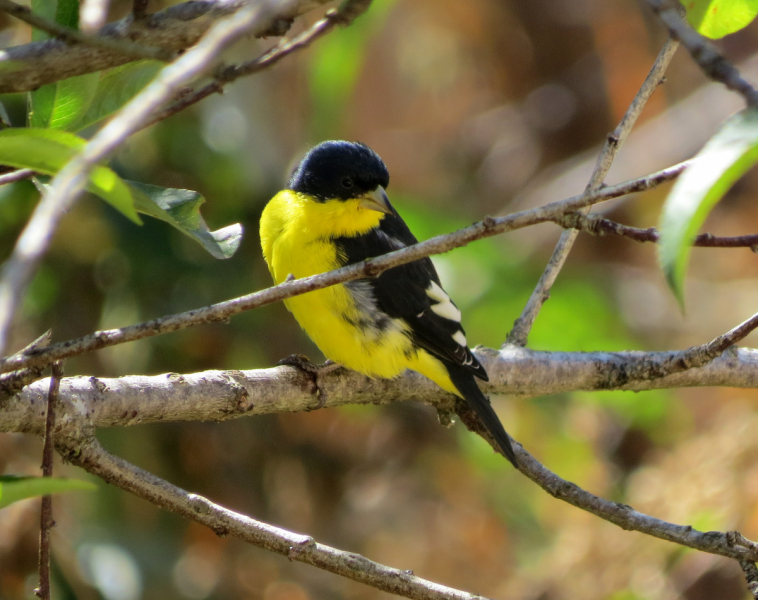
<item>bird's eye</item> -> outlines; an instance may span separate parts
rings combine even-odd
[[[353,181],[350,177],[346,177],[342,179],[341,183],[343,187],[348,189],[353,187]]]

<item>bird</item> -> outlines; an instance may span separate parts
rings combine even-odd
[[[507,459],[518,469],[518,463],[508,434],[475,379],[488,381],[486,370],[469,348],[461,320],[461,312],[444,290],[430,257],[385,270],[377,277],[354,280],[286,299],[284,304],[327,359],[370,377],[393,378],[409,369],[424,375],[446,391],[464,399],[483,424]],[[388,169],[378,154],[362,143],[336,140],[323,142],[310,149],[294,171],[286,188],[278,193],[265,205],[260,222],[260,236],[264,258],[276,284],[330,271],[418,243],[416,239],[385,193],[389,183]]]

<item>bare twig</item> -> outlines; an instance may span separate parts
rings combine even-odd
[[[696,32],[680,15],[681,4],[670,0],[647,0],[648,3],[668,29],[671,36],[680,41],[690,53],[694,59],[708,77],[723,84],[729,89],[741,94],[749,106],[758,106],[758,92],[745,80],[741,76],[738,70],[718,52],[714,46],[705,38]]]
[[[42,85],[75,76],[123,65],[133,59],[120,52],[81,44],[72,45],[60,40],[48,40],[3,49],[0,53],[0,93],[24,92],[36,89]],[[193,47],[219,18],[233,14],[248,3],[244,0],[193,0],[175,5],[157,13],[150,15],[136,23],[131,15],[103,27],[98,37],[126,38],[142,46],[160,48],[174,52],[181,52]],[[294,18],[325,3],[329,0],[298,0],[277,8],[278,18],[274,19],[266,29],[254,32],[255,36],[274,35],[283,35]]]
[[[28,7],[17,4],[11,0],[0,0],[0,10],[9,14],[29,24],[69,43],[79,43],[119,53],[132,58],[144,58],[168,61],[174,59],[174,53],[160,48],[138,44],[126,39],[118,39],[114,37],[92,35],[66,27],[32,12]]]
[[[39,554],[39,586],[34,593],[42,600],[50,600],[50,531],[54,524],[52,516],[52,495],[44,495],[41,501]],[[43,477],[51,477],[53,470],[53,458],[55,417],[60,381],[63,375],[62,362],[58,361],[53,364],[47,403],[42,465]]]
[[[289,41],[284,42],[266,52],[253,60],[237,65],[226,67],[216,74],[212,82],[184,96],[156,114],[143,126],[146,127],[163,120],[181,111],[215,93],[221,93],[225,85],[241,77],[250,75],[272,66],[290,54],[304,48],[333,29],[337,25],[348,26],[356,18],[368,9],[371,0],[346,0],[338,10],[333,9],[328,11],[323,18],[307,30]]]
[[[287,531],[231,511],[198,495],[189,493],[109,453],[92,437],[83,442],[59,447],[68,460],[114,485],[163,508],[209,527],[219,535],[231,535],[248,543],[282,555],[293,561],[302,562],[390,593],[418,600],[487,600],[481,596],[443,586],[423,579],[405,571],[374,562],[358,554],[344,551],[316,542],[312,537]]]
[[[615,157],[650,96],[661,83],[663,75],[679,44],[670,38],[660,52],[651,70],[618,126],[607,138],[585,191],[600,189]],[[577,230],[566,230],[562,234],[543,273],[520,316],[514,323],[513,328],[507,337],[508,343],[526,345],[529,333],[542,306],[549,296],[550,291],[565,262],[578,234]]]
[[[19,169],[0,175],[0,186],[22,180],[31,178],[36,173],[30,169]]]
[[[432,238],[416,245],[375,258],[326,273],[288,282],[251,294],[203,308],[167,316],[123,328],[97,332],[84,337],[53,345],[49,348],[27,354],[0,359],[0,373],[47,364],[55,360],[123,343],[212,322],[224,321],[239,313],[301,294],[359,278],[377,276],[386,269],[463,246],[473,241],[536,224],[551,221],[565,213],[620,196],[647,190],[679,176],[689,163],[682,163],[645,177],[625,182],[532,209],[497,218],[490,217],[461,230]]]
[[[41,378],[44,367],[35,367],[31,368],[27,368],[0,375],[0,398],[9,396],[16,393],[21,390],[27,385]],[[20,352],[19,355],[25,352],[30,352],[41,349],[48,346],[50,342],[52,334],[51,330],[49,330],[31,343]]]
[[[11,322],[17,306],[62,217],[73,205],[83,189],[90,171],[118,147],[148,119],[150,115],[175,94],[183,84],[203,74],[213,59],[229,44],[249,30],[265,31],[277,17],[274,6],[282,10],[290,9],[295,0],[275,3],[271,0],[260,5],[246,6],[238,12],[215,23],[200,43],[161,71],[155,79],[118,112],[54,178],[47,193],[42,198],[16,244],[12,255],[0,273],[0,355],[4,351]]]
[[[634,241],[642,243],[648,242],[655,243],[659,241],[659,231],[654,227],[644,229],[627,226],[598,215],[585,215],[575,212],[556,219],[555,222],[562,227],[586,232],[596,236],[615,235],[621,236]],[[754,250],[758,249],[758,234],[722,237],[707,233],[697,235],[692,244],[697,247],[728,248],[749,248]]]

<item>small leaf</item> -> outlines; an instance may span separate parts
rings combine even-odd
[[[237,250],[242,239],[243,229],[239,223],[214,231],[210,231],[200,213],[200,207],[205,200],[199,193],[190,190],[165,188],[132,181],[127,181],[132,190],[136,207],[138,211],[164,221],[199,243],[214,257],[220,259],[230,258]]]
[[[679,0],[687,8],[687,19],[694,29],[706,37],[713,39],[718,39],[742,29],[752,22],[758,15],[758,0]]]
[[[131,63],[112,69],[104,73],[97,84],[94,94],[88,109],[79,121],[72,124],[70,130],[81,130],[107,117],[116,112],[152,80],[164,64],[159,61],[144,60]]]
[[[78,490],[85,490],[92,491],[97,489],[96,485],[87,481],[66,478],[36,477],[5,475],[0,477],[0,509],[20,500],[56,493]]]
[[[674,186],[664,204],[660,227],[659,259],[669,285],[683,307],[683,285],[692,243],[696,234],[702,226],[709,212],[735,182],[758,161],[758,109],[747,109],[728,119],[717,133],[709,140]]]
[[[57,130],[26,128],[11,128],[0,131],[0,163],[19,168],[30,168],[37,172],[53,176],[86,144],[85,140],[73,134]],[[141,225],[141,220],[137,214],[130,189],[118,175],[106,166],[98,165],[91,171],[86,189],[100,197],[133,221]]]

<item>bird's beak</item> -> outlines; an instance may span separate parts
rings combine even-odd
[[[389,214],[393,212],[386,193],[383,187],[380,185],[374,190],[363,195],[359,199],[359,206],[367,209]]]

